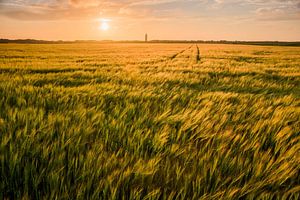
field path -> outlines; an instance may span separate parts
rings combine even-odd
[[[191,44],[191,45],[172,54],[168,56],[164,56],[153,60],[149,66],[148,62],[146,68],[149,68],[149,70],[153,70],[153,69],[158,67],[161,68],[172,68],[176,67],[185,68],[193,68],[199,64],[201,59],[200,56],[200,50],[197,44]]]
[[[178,57],[182,54],[192,49],[193,45],[192,45],[187,48],[177,53],[176,53],[170,57],[170,60],[172,60]]]
[[[187,48],[171,56],[169,60],[168,58],[165,62],[166,66],[176,66],[189,67],[193,67],[194,65],[199,63],[201,58],[200,57],[200,50],[197,44],[193,44]]]

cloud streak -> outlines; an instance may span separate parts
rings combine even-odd
[[[205,12],[208,17],[218,17],[226,18],[231,13],[235,13],[231,9],[241,10],[250,17],[259,19],[260,20],[295,20],[300,19],[300,0],[215,0],[145,0],[141,1],[133,0],[110,0],[112,1],[104,0],[41,0],[37,1],[27,0],[2,0],[0,3],[0,15],[6,16],[14,19],[23,20],[82,20],[96,18],[102,15],[117,17],[138,18],[152,18],[164,16],[175,17],[197,17],[197,11],[195,8],[198,8],[198,16],[205,16]],[[174,11],[175,14],[179,14],[181,16],[175,16],[169,11]],[[190,5],[191,8],[194,4],[194,10],[185,5]],[[219,13],[224,13],[222,17]],[[212,12],[211,8],[214,8]],[[228,14],[226,16],[226,10]]]

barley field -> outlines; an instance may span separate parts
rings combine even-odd
[[[184,44],[85,43],[79,44],[0,44],[0,199],[188,199],[300,199],[300,47],[280,47],[212,44]]]

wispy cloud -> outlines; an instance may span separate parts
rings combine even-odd
[[[122,17],[138,19],[153,18],[196,18],[205,16],[210,17],[218,17],[223,19],[227,17],[244,18],[246,17],[258,20],[296,20],[300,19],[300,0],[141,0],[143,1],[134,0],[61,0],[0,0],[0,15],[15,19],[22,20],[81,20],[97,18],[103,16]]]

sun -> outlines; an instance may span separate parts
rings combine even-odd
[[[108,23],[106,22],[102,22],[100,26],[100,29],[104,31],[106,31],[110,28]]]
[[[110,25],[109,24],[110,20],[106,19],[101,19],[100,22],[101,22],[99,28],[100,30],[105,31],[109,30],[110,29]]]

